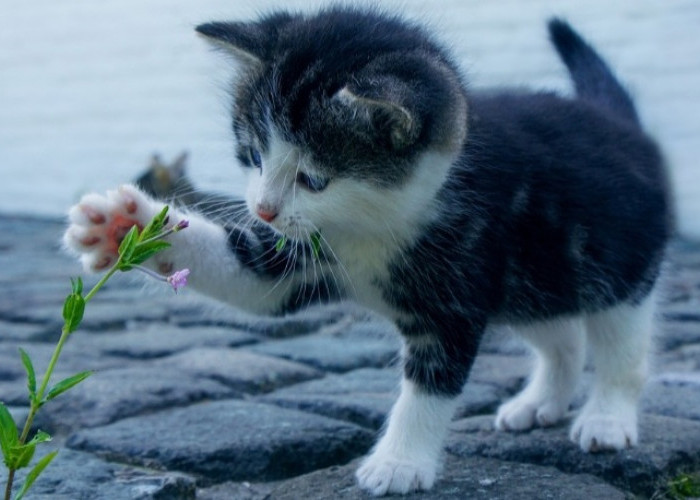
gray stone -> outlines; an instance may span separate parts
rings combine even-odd
[[[380,428],[398,394],[400,375],[399,369],[386,369],[364,368],[340,375],[330,375],[320,379],[281,389],[260,398],[260,400],[289,408],[293,408],[351,422],[374,429]]]
[[[2,321],[0,319],[0,339],[4,340],[25,341],[29,341],[38,340],[43,334],[45,329],[39,325]]]
[[[339,328],[326,329],[320,333],[297,338],[264,343],[251,347],[253,351],[285,358],[304,363],[326,371],[342,372],[362,367],[385,367],[398,358],[399,344],[398,338],[392,335],[387,335],[387,324],[382,322],[372,323],[346,323]]]
[[[199,404],[132,419],[126,419],[104,427],[79,431],[68,439],[67,445],[72,448],[94,452],[108,459],[200,474],[212,482],[222,482],[228,480],[268,480],[288,477],[335,464],[343,463],[367,451],[372,441],[372,433],[355,425],[319,416],[257,403],[233,400]]]
[[[229,328],[206,326],[193,326],[185,328],[167,323],[141,323],[136,326],[132,326],[129,331],[100,335],[91,335],[81,340],[81,346],[85,349],[96,350],[110,356],[124,357],[132,359],[146,359],[162,357],[186,350],[195,347],[237,347],[255,343],[259,340],[250,333]]]
[[[353,305],[341,304],[319,307],[312,307],[300,312],[281,317],[268,317],[252,315],[230,307],[224,307],[220,304],[206,299],[200,299],[200,309],[185,315],[180,315],[174,319],[180,326],[205,325],[229,327],[247,331],[260,336],[275,339],[281,339],[305,335],[316,332],[322,328],[350,317],[357,317],[360,313]]]
[[[664,351],[670,351],[686,344],[695,343],[700,343],[700,322],[667,321],[661,322],[659,327],[660,331],[655,340],[658,347]]]
[[[215,485],[210,487],[198,489],[196,496],[197,500],[256,500],[271,499],[271,493],[280,481],[262,483],[238,482],[227,482]]]
[[[26,378],[26,372],[21,360],[19,352],[20,347],[26,351],[31,359],[38,378],[42,375],[47,367],[55,349],[60,333],[56,335],[53,343],[28,342],[4,342],[0,351],[0,380],[17,380]],[[64,376],[68,376],[81,371],[99,368],[124,367],[124,360],[114,357],[107,356],[84,348],[80,345],[84,335],[90,335],[86,332],[75,331],[65,344],[56,367],[53,380],[58,380]]]
[[[700,323],[700,303],[693,301],[685,301],[679,303],[666,305],[662,310],[662,316],[666,321],[681,322],[687,322],[696,324]]]
[[[176,472],[160,471],[106,462],[91,454],[67,449],[60,449],[56,457],[42,473],[29,491],[27,498],[34,500],[66,500],[89,499],[130,500],[187,500],[194,499],[196,490],[195,480],[188,475]],[[24,469],[18,473],[16,484],[18,489],[24,480]],[[44,447],[37,455],[44,456],[47,452]]]
[[[582,474],[565,474],[554,468],[527,464],[511,463],[481,458],[461,458],[447,456],[442,473],[430,491],[409,494],[401,497],[407,499],[435,500],[492,499],[532,500],[549,499],[572,500],[609,499],[625,500],[626,494],[590,475]],[[359,489],[354,477],[354,472],[359,465],[358,461],[344,466],[335,466],[280,483],[267,497],[251,495],[250,499],[273,498],[277,500],[317,499],[362,499],[371,497]]]
[[[692,470],[700,467],[700,422],[647,414],[643,414],[640,419],[640,446],[624,451],[594,454],[582,452],[579,447],[568,440],[568,424],[548,429],[536,429],[529,432],[513,433],[504,433],[493,430],[493,417],[474,417],[454,423],[447,447],[450,452],[460,456],[478,456],[524,463],[531,463],[555,467],[563,472],[592,474],[624,490],[631,491],[638,495],[651,496],[664,477],[671,477],[681,470]]]
[[[213,400],[236,396],[236,391],[214,380],[201,379],[181,370],[160,368],[149,366],[141,366],[98,371],[84,381],[47,404],[37,417],[38,425],[52,432],[66,432],[81,428],[103,425],[125,418],[176,406],[182,406],[204,400]]]
[[[253,394],[270,391],[280,387],[320,377],[322,374],[315,369],[293,362],[250,352],[240,349],[216,348],[196,348],[177,354],[152,361],[149,365],[155,368],[164,368],[176,370],[197,378],[215,380],[241,393]]]
[[[164,321],[168,319],[169,315],[167,306],[156,302],[135,300],[123,302],[103,301],[95,299],[86,306],[84,317],[78,330],[106,331],[124,329],[130,321]],[[22,321],[50,325],[60,332],[63,322],[61,318],[62,304],[61,305],[41,306],[16,310],[7,316],[14,321]]]
[[[684,374],[665,374],[646,384],[641,403],[641,408],[646,412],[680,418],[700,420],[700,375],[694,373],[694,378]]]

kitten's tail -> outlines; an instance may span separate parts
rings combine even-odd
[[[589,44],[562,19],[552,18],[548,24],[551,40],[568,69],[574,82],[577,94],[580,98],[590,101],[610,111],[619,117],[639,127],[640,123],[638,115],[631,97],[619,82],[606,63]]]

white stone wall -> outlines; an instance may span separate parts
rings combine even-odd
[[[255,12],[281,6],[310,9],[310,1],[206,0],[3,0],[0,12],[0,208],[4,212],[61,213],[82,191],[107,188],[136,176],[154,150],[170,158],[185,148],[191,152],[191,174],[203,186],[240,192],[243,180],[233,161],[225,87],[232,71],[223,57],[210,51],[191,29],[201,21],[252,17]],[[391,0],[380,4],[428,23],[454,50],[474,86],[521,85],[569,90],[569,82],[546,37],[545,20],[553,14],[564,15],[606,56],[636,98],[644,123],[665,147],[678,193],[682,229],[700,236],[700,168],[695,159],[700,151],[700,67],[700,3],[696,0],[616,0],[561,1],[543,0]]]

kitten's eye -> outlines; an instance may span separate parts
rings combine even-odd
[[[256,149],[252,147],[251,146],[248,150],[248,154],[250,162],[254,168],[262,168],[262,160],[260,152]]]
[[[307,173],[299,172],[296,178],[296,182],[312,192],[319,192],[323,190],[327,187],[329,181],[326,179],[310,176]]]

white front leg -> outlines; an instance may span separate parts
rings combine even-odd
[[[293,279],[293,272],[278,278],[263,277],[249,268],[244,266],[232,250],[227,230],[197,214],[170,209],[169,225],[173,225],[183,219],[189,220],[189,227],[170,236],[171,248],[158,254],[144,265],[162,274],[168,274],[175,270],[186,268],[191,269],[188,281],[193,288],[209,296],[248,310],[261,313],[274,312],[287,298],[293,288],[289,282]],[[87,195],[69,211],[70,224],[64,236],[64,245],[79,255],[86,271],[100,271],[116,262],[119,243],[130,226],[137,224],[143,227],[163,208],[164,203],[153,200],[132,186],[122,186],[118,190],[109,192],[104,196],[96,194]]]
[[[356,476],[361,487],[374,495],[384,495],[390,493],[404,494],[416,490],[426,490],[432,487],[436,477],[443,444],[451,420],[457,405],[457,398],[433,395],[423,392],[411,381],[403,379],[401,393],[390,414],[384,434],[371,453],[358,470]]]

